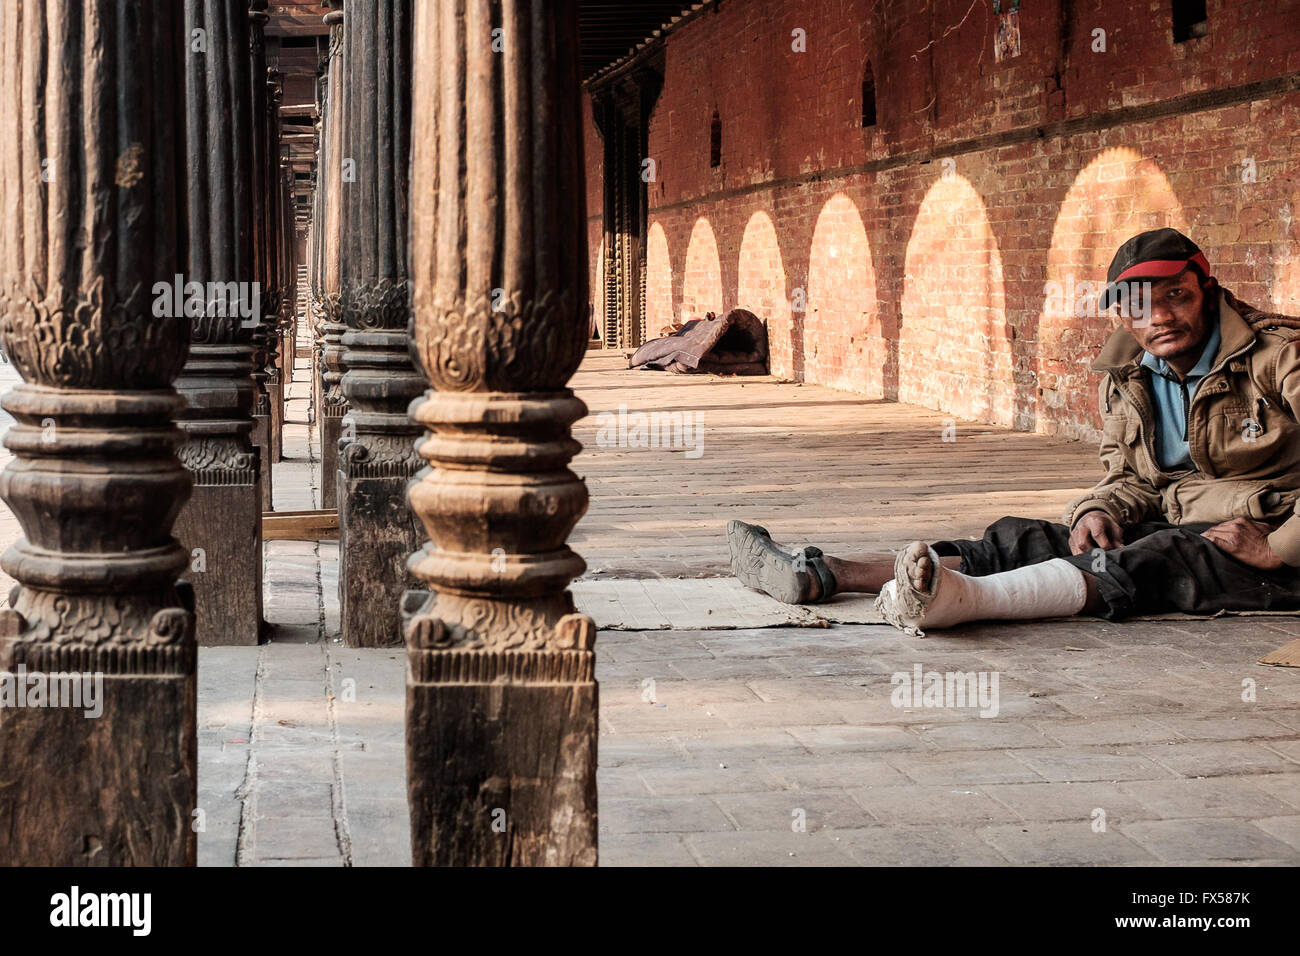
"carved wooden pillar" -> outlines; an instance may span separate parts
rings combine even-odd
[[[576,612],[566,585],[586,567],[565,541],[588,504],[587,487],[567,466],[579,447],[569,429],[587,410],[565,385],[583,357],[588,332],[586,247],[575,0],[528,4],[487,0],[416,3],[411,235],[415,350],[432,387],[412,413],[429,431],[419,450],[432,466],[411,486],[410,501],[432,540],[409,560],[412,571],[432,589],[406,595],[408,785],[415,864],[593,865],[596,861],[596,684],[593,678],[595,628],[591,618]],[[498,27],[501,50],[490,39]]]
[[[279,318],[279,349],[277,363],[282,390],[292,382],[292,370],[294,358],[294,329],[298,306],[298,288],[296,254],[297,233],[293,186],[293,167],[286,153],[288,147],[282,147],[278,181],[280,193],[279,210],[280,215],[279,242],[279,257],[282,291]],[[283,404],[280,405],[281,438],[275,449],[276,456],[282,455]]]
[[[63,672],[98,701],[75,706],[0,706],[0,863],[24,865],[194,865],[196,844],[190,818],[196,802],[195,646],[191,595],[176,583],[189,558],[172,535],[172,523],[189,494],[190,478],[174,453],[183,436],[171,421],[185,404],[170,385],[186,360],[188,323],[166,291],[184,267],[185,235],[183,70],[187,44],[179,5],[158,4],[145,16],[123,16],[118,4],[73,0],[5,0],[0,6],[0,263],[0,341],[24,381],[2,400],[16,422],[4,439],[15,458],[0,476],[0,494],[25,531],[0,562],[18,583],[0,617],[0,668],[9,682]]]
[[[279,365],[280,327],[284,306],[286,278],[283,271],[281,242],[283,238],[279,108],[283,96],[282,75],[278,70],[268,69],[266,73],[266,110],[264,116],[267,146],[266,163],[262,181],[264,193],[262,211],[264,222],[262,260],[266,289],[265,310],[266,345],[265,374],[269,406],[268,441],[272,464],[282,460],[283,400],[283,385]]]
[[[312,170],[312,210],[309,223],[308,257],[309,261],[309,320],[312,354],[310,379],[312,384],[311,421],[319,426],[322,396],[323,334],[320,329],[324,319],[323,292],[323,239],[325,216],[326,161],[323,128],[326,111],[328,65],[332,44],[328,38],[323,45],[318,37],[319,64],[316,87],[316,107],[313,134],[313,149],[315,160]]]
[[[186,63],[189,241],[186,279],[208,290],[239,288],[240,313],[212,299],[203,314],[190,317],[192,350],[176,386],[188,403],[179,420],[188,437],[179,454],[194,479],[194,493],[177,522],[176,535],[191,555],[187,574],[196,594],[198,642],[205,645],[257,644],[262,620],[261,474],[268,466],[251,441],[254,396],[252,326],[261,303],[256,277],[251,197],[254,174],[250,138],[231,134],[251,124],[252,95],[246,63],[248,11],[226,0],[185,0],[186,33],[205,30],[207,51],[190,51]]]
[[[348,227],[342,238],[341,281],[342,315],[348,330],[342,337],[346,372],[340,381],[349,406],[339,457],[340,593],[343,638],[348,646],[396,646],[402,644],[400,605],[403,592],[416,583],[405,567],[408,556],[424,542],[424,532],[406,504],[406,485],[424,463],[414,448],[422,429],[409,418],[409,403],[425,391],[425,378],[414,369],[408,347],[410,300],[407,266],[408,187],[410,132],[411,0],[349,0],[345,25],[349,109],[345,150],[355,163],[355,181],[342,185]]]
[[[279,110],[285,95],[285,74],[279,72],[279,42],[277,38],[273,73],[276,104],[272,117],[276,147],[276,176],[272,185],[276,191],[276,257],[281,293],[279,297],[279,310],[276,314],[276,376],[281,392],[281,405],[279,409],[279,425],[281,432],[277,446],[272,450],[277,462],[283,456],[283,428],[285,424],[285,407],[282,399],[290,378],[286,376],[285,359],[290,357],[285,339],[296,307],[295,293],[296,284],[290,258],[294,241],[294,199],[289,184],[292,178],[292,166],[289,156],[289,147],[283,140],[283,119]]]
[[[245,62],[252,95],[252,105],[249,120],[241,129],[232,126],[231,135],[245,135],[250,137],[252,152],[252,186],[250,197],[252,208],[256,274],[260,292],[260,321],[253,331],[253,378],[255,385],[252,440],[259,450],[262,465],[260,474],[261,506],[263,511],[272,511],[272,464],[273,430],[271,384],[267,368],[270,352],[269,345],[278,304],[268,265],[268,248],[271,220],[267,205],[269,192],[266,181],[270,146],[267,121],[268,93],[264,29],[268,18],[268,0],[250,0],[248,12],[248,56]]]
[[[325,150],[328,167],[326,178],[323,276],[322,365],[320,433],[321,451],[322,507],[337,508],[338,446],[342,431],[342,419],[349,409],[340,383],[344,374],[342,336],[347,330],[342,317],[340,290],[340,251],[346,213],[343,202],[343,191],[356,174],[343,149],[344,136],[348,115],[348,81],[346,75],[346,38],[343,26],[345,16],[350,14],[350,1],[346,13],[343,0],[329,0],[330,11],[324,18],[330,26],[331,59],[329,68]]]

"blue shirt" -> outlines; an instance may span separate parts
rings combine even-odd
[[[1187,439],[1187,412],[1199,384],[1212,369],[1221,344],[1220,328],[1216,320],[1199,359],[1181,383],[1172,368],[1162,359],[1145,352],[1140,364],[1151,371],[1150,384],[1156,419],[1155,447],[1159,466],[1166,471],[1192,468]]]

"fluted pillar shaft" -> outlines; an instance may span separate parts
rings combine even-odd
[[[587,487],[567,466],[579,448],[569,429],[587,410],[565,385],[584,355],[588,331],[585,222],[575,1],[525,3],[506,0],[451,0],[416,6],[411,235],[415,351],[432,388],[412,413],[429,430],[419,450],[430,466],[411,487],[410,500],[431,541],[410,559],[410,568],[430,589],[406,597],[408,780],[414,862],[422,864],[593,865],[596,860],[596,699],[593,621],[576,611],[566,585],[586,567],[565,541],[587,506]]]
[[[308,227],[309,326],[311,333],[311,380],[312,386],[311,421],[319,427],[322,399],[323,335],[320,329],[324,319],[323,238],[325,215],[326,162],[323,129],[327,105],[327,89],[328,67],[332,45],[332,35],[322,49],[317,42],[320,55],[316,87],[316,112],[313,133],[313,150],[315,158],[312,171],[312,209]]]
[[[414,448],[422,429],[409,418],[408,405],[426,389],[425,379],[414,368],[408,348],[410,296],[407,274],[408,171],[410,152],[411,0],[350,0],[344,27],[349,102],[353,105],[344,135],[345,151],[355,164],[355,179],[342,184],[346,221],[340,270],[342,315],[348,330],[341,338],[346,369],[340,383],[350,408],[340,443],[339,470],[341,620],[344,640],[349,646],[399,646],[402,641],[399,609],[403,592],[416,583],[406,569],[406,559],[425,539],[419,524],[406,504],[406,485],[424,463]]]
[[[299,292],[296,256],[297,232],[293,186],[293,170],[282,149],[281,163],[278,170],[279,206],[279,257],[282,291],[278,325],[280,346],[277,359],[277,365],[283,398],[284,389],[291,383],[294,358],[294,338]],[[280,412],[281,437],[274,451],[278,461],[283,449],[283,403]]]
[[[251,198],[254,173],[250,138],[230,134],[251,121],[252,96],[247,65],[247,11],[224,0],[184,0],[187,34],[204,31],[207,52],[190,54],[186,66],[189,237],[186,280],[199,290],[236,290],[239,307],[233,310],[223,299],[212,298],[202,314],[190,317],[192,350],[176,386],[188,403],[179,420],[188,437],[180,455],[194,479],[195,490],[177,525],[177,535],[191,555],[187,578],[196,590],[199,644],[257,644],[262,621],[261,477],[268,465],[252,442],[254,327],[260,319],[261,297],[256,271]]]
[[[327,116],[325,126],[325,161],[327,165],[322,273],[323,281],[321,336],[322,340],[321,410],[320,421],[322,506],[326,508],[337,508],[339,441],[342,435],[342,420],[348,409],[341,383],[344,374],[342,336],[348,329],[343,320],[340,283],[341,245],[346,215],[343,189],[355,179],[355,166],[343,147],[346,126],[349,120],[345,18],[350,15],[352,3],[341,0],[329,0],[330,10],[325,19],[330,26],[331,55],[328,78]]]
[[[263,247],[261,251],[261,265],[266,293],[264,318],[266,351],[264,371],[269,405],[268,446],[272,466],[282,460],[283,406],[283,383],[280,366],[280,335],[286,301],[287,278],[284,269],[283,199],[280,148],[280,106],[283,96],[283,75],[277,70],[267,68],[265,73],[266,101],[263,118],[267,149],[261,178],[263,230]]]
[[[272,223],[271,214],[267,208],[268,194],[266,179],[269,168],[270,141],[267,122],[268,92],[264,26],[268,20],[268,0],[250,0],[247,13],[248,53],[245,61],[251,93],[251,109],[247,122],[240,127],[231,127],[235,135],[250,137],[252,157],[252,186],[250,197],[253,220],[254,265],[260,292],[259,320],[252,333],[254,395],[252,440],[258,449],[262,466],[260,476],[261,507],[263,511],[272,511],[272,459],[273,437],[272,400],[267,367],[270,354],[270,340],[278,306],[278,295],[270,269],[269,247]]]
[[[190,478],[174,453],[183,436],[171,421],[185,405],[171,384],[187,358],[188,323],[168,289],[184,268],[185,228],[183,70],[188,48],[180,5],[159,4],[146,16],[123,16],[118,4],[100,0],[3,0],[0,20],[0,340],[24,381],[3,398],[3,407],[17,420],[4,439],[15,458],[0,476],[0,494],[25,531],[0,562],[18,583],[0,617],[0,679],[27,682],[60,673],[77,682],[78,706],[0,706],[0,863],[24,865],[193,865],[196,845],[190,818],[196,802],[195,658],[193,603],[176,584],[189,559],[172,534],[173,523],[190,490]]]

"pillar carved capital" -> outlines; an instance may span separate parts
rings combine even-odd
[[[177,337],[177,327],[184,327],[184,315],[156,320],[154,282],[139,281],[127,286],[100,273],[87,282],[56,268],[43,274],[6,275],[0,299],[4,312],[0,333],[4,351],[25,381],[56,387],[104,389],[166,387],[185,361],[185,343]]]
[[[368,281],[358,278],[347,282],[345,291],[340,295],[339,316],[341,323],[349,329],[366,331],[385,330],[406,332],[410,324],[411,312],[411,292],[409,280],[404,277],[374,277]]]
[[[517,289],[510,291],[416,304],[418,309],[429,319],[417,324],[415,340],[422,367],[434,389],[450,391],[533,391],[563,388],[585,354],[588,322],[584,307],[576,307],[576,288]]]

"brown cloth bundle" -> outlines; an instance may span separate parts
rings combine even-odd
[[[719,318],[710,315],[703,319],[693,319],[671,334],[649,341],[639,348],[629,361],[629,366],[662,369],[677,373],[701,373],[759,375],[767,373],[768,347],[766,328],[763,322],[748,310],[734,309]]]

